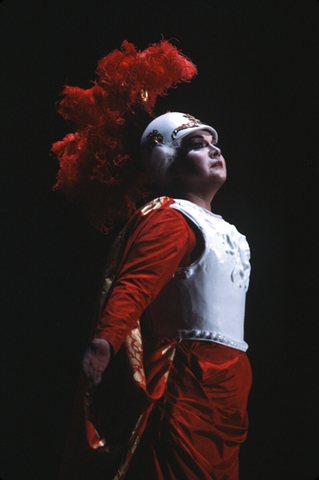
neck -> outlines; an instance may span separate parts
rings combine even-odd
[[[195,204],[210,211],[211,211],[211,203],[213,199],[213,197],[206,198],[202,196],[195,193],[190,192],[186,192],[186,193],[175,196],[174,194],[175,198],[177,198],[184,199],[190,201]]]
[[[211,203],[215,195],[218,191],[221,185],[217,184],[212,187],[212,184],[206,190],[202,184],[198,189],[192,188],[182,188],[185,186],[177,185],[176,184],[165,189],[160,189],[162,195],[166,195],[178,199],[182,199],[187,200],[201,207],[211,211]]]

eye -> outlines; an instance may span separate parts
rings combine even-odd
[[[191,148],[197,150],[198,150],[205,147],[206,145],[206,143],[202,141],[197,141],[193,143],[192,142]]]

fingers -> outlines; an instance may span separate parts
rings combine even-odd
[[[92,353],[89,349],[84,356],[82,363],[82,367],[85,374],[89,379],[93,385],[96,385],[100,383],[102,378],[102,374],[104,370],[104,369],[96,365],[96,360],[92,354]]]
[[[93,380],[93,384],[96,385],[100,383],[102,378],[102,372],[96,371],[95,374],[95,376]]]
[[[102,373],[104,373],[99,370],[93,365],[91,365],[90,372],[90,378],[93,385],[96,385],[100,383],[101,382],[102,374]]]
[[[95,385],[100,384],[102,375],[101,372],[97,371],[92,364],[89,363],[87,366],[83,365],[83,368],[84,372],[94,386]]]
[[[94,386],[100,383],[102,378],[102,375],[108,364],[110,360],[110,347],[109,343],[105,340],[101,339],[94,339],[85,353],[82,363],[82,367],[84,372]]]

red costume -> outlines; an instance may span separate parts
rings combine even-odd
[[[115,278],[107,299],[102,302],[96,337],[107,339],[112,346],[115,355],[111,365],[107,369],[101,385],[88,391],[86,398],[86,421],[87,473],[83,465],[77,473],[73,472],[68,458],[67,464],[70,469],[62,474],[61,479],[95,478],[93,472],[101,479],[125,478],[129,480],[146,478],[172,480],[193,480],[197,479],[238,480],[238,455],[239,447],[246,437],[247,425],[246,404],[251,381],[250,365],[244,352],[212,342],[200,341],[184,341],[180,343],[173,339],[152,339],[146,330],[140,336],[139,318],[179,267],[188,265],[195,259],[191,257],[197,242],[194,231],[181,213],[168,206],[175,201],[162,197],[137,213],[129,222],[116,247],[116,257],[112,260],[108,278]],[[80,452],[78,445],[75,450]]]

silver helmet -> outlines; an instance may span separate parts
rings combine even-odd
[[[178,140],[192,132],[200,130],[207,130],[214,138],[217,143],[218,135],[215,129],[208,125],[204,124],[199,120],[188,114],[177,112],[170,112],[160,116],[155,119],[148,125],[143,134],[141,140],[141,153],[144,164],[155,180],[161,183],[165,182],[167,171],[169,166],[175,157],[175,152],[174,147],[179,144]]]

